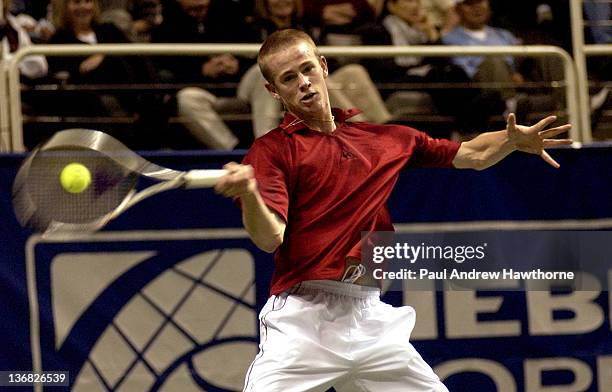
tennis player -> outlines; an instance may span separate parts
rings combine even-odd
[[[224,167],[230,172],[219,181],[215,190],[225,196],[239,199],[245,228],[256,245],[267,252],[275,252],[275,271],[272,279],[270,297],[260,313],[260,350],[247,372],[244,392],[287,392],[324,391],[333,386],[338,392],[359,391],[448,391],[410,343],[409,338],[415,323],[415,310],[408,306],[396,308],[381,302],[379,286],[360,262],[360,232],[393,230],[385,203],[403,167],[445,167],[485,169],[517,150],[539,155],[555,168],[560,166],[543,150],[549,146],[568,144],[572,141],[549,139],[570,129],[570,124],[547,129],[557,118],[551,116],[530,127],[516,125],[514,114],[509,115],[505,130],[481,134],[469,142],[460,143],[434,139],[419,131],[405,126],[346,122],[359,110],[339,110],[330,108],[326,83],[329,68],[309,36],[299,30],[282,30],[270,35],[259,50],[258,61],[270,93],[284,105],[286,113],[281,125],[255,141],[242,164],[230,163]]]

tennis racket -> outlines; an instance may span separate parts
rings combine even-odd
[[[179,188],[202,188],[213,187],[221,176],[226,175],[226,170],[202,170],[180,171],[159,166],[138,155],[116,139],[109,135],[99,131],[83,129],[68,129],[56,133],[47,141],[32,151],[26,158],[18,171],[13,186],[12,194],[15,213],[21,225],[47,236],[52,234],[73,233],[90,233],[100,229],[128,209],[141,201],[161,192]],[[75,163],[85,167],[90,173],[88,185],[77,192],[66,190],[59,178],[67,165]],[[140,190],[136,190],[139,179],[154,180],[154,184]]]

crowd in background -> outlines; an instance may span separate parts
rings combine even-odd
[[[275,30],[289,28],[304,29],[321,45],[495,45],[548,44],[571,50],[569,0],[540,0],[512,2],[504,0],[51,0],[5,0],[0,26],[3,56],[6,60],[18,47],[38,43],[62,44],[69,43],[260,43]],[[22,62],[20,70],[25,83],[54,82],[73,85],[132,84],[177,86],[174,90],[123,91],[119,89],[99,91],[73,89],[52,100],[24,94],[24,108],[43,115],[133,117],[135,122],[124,138],[150,142],[133,147],[162,148],[167,137],[159,138],[169,118],[178,118],[191,139],[186,142],[190,148],[229,149],[243,147],[278,124],[283,107],[268,95],[254,58],[226,54],[209,56],[154,57],[140,56],[119,57],[97,54],[83,57],[32,56]],[[564,104],[563,93],[525,87],[530,82],[563,80],[561,63],[533,58],[459,56],[444,58],[398,56],[393,58],[329,58],[331,99],[333,105],[344,107],[354,106],[365,110],[359,119],[381,123],[397,119],[395,108],[415,105],[415,94],[396,95],[403,85],[425,86],[417,89],[419,99],[425,95],[433,113],[456,118],[456,130],[461,134],[485,130],[489,117],[516,112],[520,122],[527,122],[529,113],[536,111],[554,111]],[[612,27],[595,22],[610,19],[610,2],[585,6],[585,16],[590,20],[589,41],[599,43],[611,43]],[[224,120],[226,113],[251,113],[251,134],[235,129]],[[451,82],[465,88],[436,88],[436,82],[444,86]],[[385,83],[400,88],[387,90],[376,87]],[[600,74],[605,75],[610,69],[604,61]],[[475,81],[478,88],[466,88]]]

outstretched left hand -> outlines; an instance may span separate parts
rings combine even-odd
[[[561,166],[544,150],[549,147],[563,145],[568,145],[573,143],[573,139],[552,139],[553,137],[566,132],[571,128],[571,124],[567,124],[549,129],[547,127],[557,120],[557,116],[549,116],[543,119],[534,125],[529,127],[516,124],[516,118],[514,112],[508,115],[506,130],[509,141],[514,145],[516,150],[537,155],[543,158],[542,159],[555,168],[559,168]]]

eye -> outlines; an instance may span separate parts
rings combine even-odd
[[[285,83],[289,82],[295,78],[295,75],[293,74],[289,74],[285,76],[282,79],[283,82]]]

